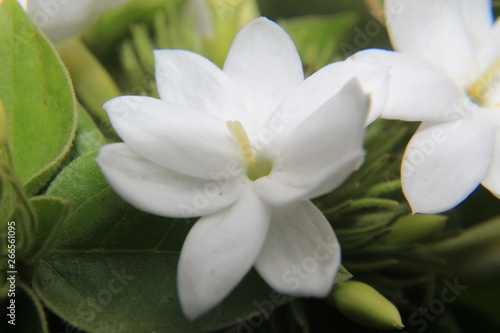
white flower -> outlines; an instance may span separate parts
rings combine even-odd
[[[48,37],[54,42],[58,42],[69,37],[77,34],[82,31],[95,20],[99,13],[103,11],[120,5],[129,0],[18,0],[34,23],[47,34]]]
[[[196,36],[200,39],[199,44],[203,38],[214,38],[215,34],[215,29],[211,11],[209,4],[207,0],[188,0],[183,14],[187,19],[191,19],[193,23],[195,28]]]
[[[385,10],[390,35],[394,48],[401,53],[379,50],[367,50],[354,55],[348,61],[371,64],[377,68],[386,67],[390,76],[387,86],[380,89],[387,97],[381,117],[423,122],[407,146],[401,169],[402,184],[403,190],[414,212],[435,213],[453,208],[468,196],[480,183],[496,195],[500,197],[500,137],[497,131],[500,127],[500,22],[493,23],[491,1],[485,0],[385,0]]]
[[[128,96],[113,99],[104,105],[115,129],[125,142],[101,147],[97,160],[111,186],[124,198],[138,208],[161,216],[182,217],[202,216],[191,229],[182,248],[178,270],[178,288],[182,309],[188,318],[195,318],[212,308],[227,296],[253,266],[274,289],[287,294],[324,297],[330,292],[340,261],[340,248],[330,224],[309,199],[325,194],[340,185],[362,162],[364,155],[362,145],[369,102],[349,73],[337,77],[343,63],[334,64],[323,69],[304,81],[301,63],[293,42],[280,27],[264,18],[257,18],[244,27],[235,38],[222,71],[202,56],[187,51],[163,50],[155,52],[156,76],[160,99]]]

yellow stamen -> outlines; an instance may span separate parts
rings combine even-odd
[[[256,158],[249,139],[247,134],[242,124],[238,121],[227,121],[226,125],[229,130],[233,136],[236,140],[239,149],[246,161],[249,167],[250,167],[256,164]]]
[[[242,124],[238,121],[227,121],[226,125],[229,130],[233,136],[236,140],[239,149],[241,153],[245,159],[247,164],[247,175],[250,180],[254,181],[262,177],[269,175],[272,169],[273,165],[272,160],[265,156],[261,155],[257,158],[251,144],[247,134]]]
[[[496,77],[500,74],[500,58],[497,58],[486,70],[483,74],[476,79],[472,85],[468,90],[469,95],[473,100],[479,104],[483,104],[486,103],[491,89],[491,85]]]

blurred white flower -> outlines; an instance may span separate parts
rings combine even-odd
[[[188,19],[192,20],[195,30],[196,36],[199,36],[200,40],[204,38],[213,38],[215,35],[215,29],[211,10],[209,4],[207,0],[188,0],[183,15]]]
[[[104,11],[119,6],[129,0],[18,0],[34,23],[54,42],[58,42],[81,32],[97,18],[98,14]]]
[[[364,156],[362,146],[369,101],[352,77],[352,71],[343,69],[343,62],[327,66],[304,81],[301,62],[292,40],[279,26],[264,18],[256,18],[244,27],[235,38],[222,71],[202,56],[187,51],[163,50],[155,52],[156,77],[160,99],[135,96],[118,97],[104,104],[113,126],[124,142],[105,146],[100,150],[97,161],[110,184],[122,197],[138,208],[158,215],[174,217],[201,217],[190,230],[182,248],[178,270],[178,290],[182,308],[187,317],[193,319],[211,309],[226,297],[253,266],[274,289],[287,294],[324,297],[329,293],[340,263],[340,248],[331,226],[319,209],[309,201],[336,188],[362,163]],[[308,271],[296,275],[307,261]]]
[[[403,191],[414,212],[435,213],[453,208],[467,197],[480,183],[496,195],[500,197],[500,137],[498,133],[500,126],[500,22],[493,23],[491,0],[462,0],[385,0],[385,9],[388,27],[393,46],[398,52],[375,50],[363,51],[352,56],[349,61],[372,65],[379,70],[385,67],[390,76],[387,86],[381,86],[381,91],[386,98],[381,117],[391,119],[423,122],[407,146],[401,169]]]

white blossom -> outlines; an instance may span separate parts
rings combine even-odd
[[[222,70],[200,55],[180,50],[160,50],[155,52],[156,78],[160,99],[135,96],[118,97],[104,104],[113,126],[124,142],[107,145],[100,149],[97,161],[110,184],[127,201],[142,210],[168,217],[201,217],[190,230],[182,248],[178,270],[178,288],[182,309],[188,318],[196,318],[222,301],[241,280],[253,266],[267,283],[276,290],[291,295],[324,297],[329,293],[340,263],[340,247],[330,224],[321,212],[310,200],[336,189],[362,162],[364,157],[362,146],[370,101],[342,63],[331,64],[304,80],[301,62],[292,40],[278,25],[264,18],[256,18],[245,26],[236,36]],[[299,277],[295,270],[307,264],[308,270]]]
[[[491,1],[485,0],[385,0],[385,9],[389,33],[396,52],[380,50],[366,50],[353,55],[348,61],[372,66],[378,70],[385,68],[389,76],[387,84],[380,86],[380,94],[386,97],[383,108],[379,109],[383,118],[423,122],[406,148],[401,169],[403,191],[414,212],[435,213],[453,208],[467,197],[480,183],[496,195],[500,196],[500,106],[500,22],[493,22]],[[372,114],[372,119],[379,114]]]
[[[18,0],[25,10],[32,21],[54,42],[58,42],[79,33],[92,23],[101,12],[119,6],[129,0]]]

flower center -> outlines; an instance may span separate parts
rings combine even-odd
[[[500,107],[500,58],[497,58],[484,72],[483,74],[478,77],[468,89],[468,94],[470,98],[478,104],[485,107]]]
[[[254,181],[265,176],[269,175],[272,169],[272,161],[268,158],[261,156],[256,156],[244,127],[242,125],[239,121],[227,121],[226,123],[227,127],[233,136],[236,140],[239,149],[247,164],[247,175],[250,180]]]

